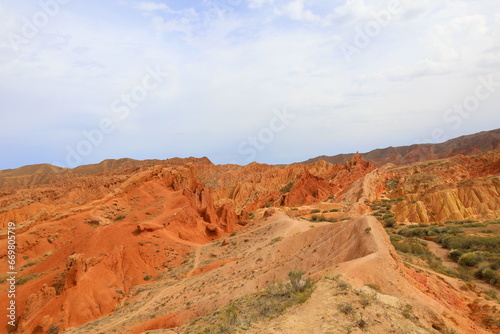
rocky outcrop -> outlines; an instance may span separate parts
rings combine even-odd
[[[332,187],[329,182],[317,176],[315,176],[306,170],[295,183],[293,183],[288,192],[284,196],[281,205],[286,206],[307,205],[326,199],[332,194]]]
[[[382,149],[378,149],[362,154],[363,158],[377,166],[381,166],[390,163],[397,165],[402,165],[425,161],[449,158],[459,155],[474,155],[489,151],[500,149],[500,129],[482,132],[476,134],[459,137],[439,144],[416,144],[408,146],[394,147],[390,147]],[[310,159],[302,163],[305,164],[313,163],[322,160],[327,161],[333,164],[340,164],[349,161],[355,154],[341,154],[334,156],[322,156]]]

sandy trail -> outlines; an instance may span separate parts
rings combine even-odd
[[[195,251],[195,255],[194,259],[193,268],[188,272],[186,277],[191,277],[196,269],[198,268],[200,261],[201,254],[202,248],[204,246],[197,246],[196,250]]]
[[[443,264],[444,265],[452,269],[456,269],[458,268],[458,264],[450,259],[448,256],[449,251],[441,246],[441,245],[433,241],[430,241],[426,240],[428,247],[430,251],[441,259]]]

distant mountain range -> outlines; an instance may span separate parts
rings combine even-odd
[[[377,166],[383,165],[387,163],[392,163],[398,165],[408,164],[420,161],[424,161],[447,158],[458,155],[472,155],[487,151],[500,149],[500,128],[495,130],[480,132],[475,134],[458,137],[439,144],[416,144],[408,146],[391,147],[380,149],[376,149],[366,153],[361,153],[364,160],[368,161]],[[341,154],[331,156],[319,156],[300,163],[304,164],[309,164],[323,160],[335,164],[343,164],[352,159],[355,153]]]
[[[392,147],[374,150],[367,153],[360,153],[364,160],[370,162],[377,167],[389,163],[400,165],[423,161],[447,158],[459,155],[472,155],[492,150],[500,150],[500,128],[475,134],[463,136],[438,144],[416,144],[408,146]],[[14,169],[0,170],[0,187],[3,179],[13,177],[32,175],[44,175],[44,178],[65,175],[91,175],[110,170],[138,167],[148,165],[183,165],[187,163],[206,165],[214,165],[207,157],[197,158],[174,158],[162,160],[157,159],[137,160],[127,158],[119,159],[108,159],[96,164],[83,165],[72,169],[59,167],[48,164],[40,164],[25,166]],[[333,164],[344,164],[352,159],[356,153],[350,153],[331,156],[322,155],[297,164],[309,164],[323,160]]]

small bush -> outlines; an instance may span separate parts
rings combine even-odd
[[[474,275],[476,278],[485,280],[490,284],[494,285],[498,282],[500,281],[500,276],[496,274],[494,270],[489,267],[482,267],[474,272]]]
[[[386,183],[387,189],[390,191],[394,190],[397,186],[399,184],[399,180],[387,180]]]
[[[450,249],[466,249],[474,251],[491,251],[500,252],[500,236],[484,237],[477,237],[455,236],[448,236],[450,237],[445,237],[439,240],[443,245],[443,247]]]
[[[312,221],[319,222],[317,221],[322,221],[324,217],[319,215],[312,215],[311,220]]]
[[[337,283],[337,287],[342,290],[347,290],[351,287],[348,283],[344,281],[339,279]]]
[[[462,252],[458,250],[451,250],[448,255],[449,258],[456,262],[458,262],[460,257],[463,255],[463,252]]]
[[[392,227],[396,224],[396,220],[393,218],[387,218],[389,219],[385,219],[385,226],[388,227]]]
[[[58,334],[59,332],[59,327],[53,324],[48,328],[47,333],[50,334]]]
[[[313,213],[311,214],[315,213],[319,213],[322,211],[318,209],[314,209],[309,213]]]
[[[494,230],[490,229],[484,229],[486,230],[482,230],[478,231],[481,233],[488,234],[494,233]]]
[[[290,191],[294,184],[294,182],[289,182],[286,186],[281,189],[280,192],[284,193],[288,193]]]
[[[271,244],[273,244],[282,240],[283,240],[283,237],[279,236],[280,237],[276,237],[271,240]]]
[[[355,308],[349,303],[343,302],[345,303],[342,303],[338,304],[338,307],[339,311],[347,315],[347,314],[351,314],[355,312]]]
[[[408,304],[406,304],[403,308],[402,313],[405,318],[409,319],[413,318],[413,309],[412,305]]]
[[[378,292],[381,292],[381,289],[379,285],[374,283],[369,283],[365,284],[365,285]]]
[[[238,320],[239,317],[237,309],[232,305],[231,305],[227,307],[221,312],[221,316],[220,318],[222,323],[221,325],[225,327],[232,327],[237,325],[239,321]]]
[[[37,273],[33,273],[35,274],[26,275],[28,276],[20,277],[18,280],[17,285],[22,285],[29,281],[37,278],[43,274]]]
[[[391,240],[396,250],[401,252],[423,257],[427,257],[431,254],[427,247],[420,242],[416,239],[408,239],[403,242],[393,241]]]
[[[463,266],[467,266],[470,267],[475,266],[482,261],[482,257],[477,253],[467,253],[462,255],[461,255],[458,261],[459,264]]]
[[[393,218],[395,216],[394,213],[390,212],[391,213],[384,214],[382,218],[384,220],[388,220],[386,219]]]
[[[444,223],[446,224],[467,224],[476,222],[476,220],[470,219],[466,219],[462,220],[449,220]]]
[[[295,270],[297,271],[292,271],[288,273],[290,283],[291,285],[291,291],[294,293],[299,292],[303,292],[311,288],[313,284],[310,278],[308,278],[305,280],[302,278],[305,273],[301,270]]]
[[[115,219],[115,221],[118,221],[123,219],[128,215],[126,215],[120,214],[122,215],[118,215]]]
[[[371,300],[367,297],[366,296],[362,296],[359,301],[362,306],[365,307],[369,306],[371,304]]]

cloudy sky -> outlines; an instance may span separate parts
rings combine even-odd
[[[440,142],[462,135],[500,127],[500,8],[497,0],[400,0],[380,1],[358,0],[165,0],[152,2],[127,0],[87,1],[66,0],[14,1],[0,0],[0,170],[29,164],[50,163],[66,167],[99,162],[105,159],[128,157],[137,159],[206,156],[216,163],[290,163],[325,154],[329,155],[426,142]]]

